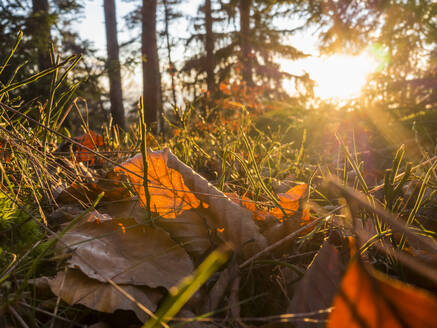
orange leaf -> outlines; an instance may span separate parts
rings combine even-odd
[[[164,218],[176,218],[176,216],[184,211],[200,207],[202,203],[190,190],[185,184],[182,176],[177,170],[167,167],[168,155],[168,151],[158,151],[154,152],[149,150],[147,155],[148,167],[148,183],[149,189],[151,210],[157,212]],[[139,154],[123,163],[122,167],[134,172],[139,176],[133,174],[124,170],[120,166],[114,169],[115,172],[122,172],[126,174],[130,180],[138,194],[144,207],[146,203],[146,198],[143,183],[143,162],[142,155]],[[205,208],[208,205],[203,204]]]
[[[304,208],[302,212],[302,219],[301,217],[302,223],[300,224],[304,225],[310,223],[312,220],[310,215],[310,211],[309,208]]]
[[[310,209],[308,208],[304,208],[302,212],[301,223],[301,224],[299,225],[304,226],[312,222],[314,219],[315,218],[310,215]],[[301,234],[301,235],[305,235],[311,232],[314,228],[315,227],[311,227],[304,230]]]
[[[227,196],[235,203],[248,209],[252,212],[254,219],[258,220],[259,221],[265,221],[265,220],[268,215],[268,213],[264,211],[257,208],[255,202],[251,200],[247,197],[243,195],[243,196],[239,197],[236,193],[226,193]]]
[[[10,161],[10,150],[6,149],[6,148],[3,143],[3,142],[0,141],[0,160],[5,163],[9,163]]]
[[[350,266],[342,281],[341,288],[342,292],[334,300],[334,309],[329,318],[327,328],[357,328],[366,327],[370,328],[437,327],[437,300],[429,294],[424,291],[387,277],[378,272],[370,272],[355,260]]]
[[[298,211],[299,207],[299,200],[303,198],[307,190],[307,184],[301,184],[303,185],[298,185],[290,189],[285,193],[278,194],[281,206],[284,210],[288,216],[292,216]],[[284,217],[284,214],[280,208],[273,208],[270,213],[281,221]]]
[[[104,145],[103,137],[91,130],[90,132],[81,136],[75,138],[80,144],[94,150],[98,147]],[[78,162],[90,162],[90,164],[96,164],[96,159],[95,155],[91,153],[87,150],[83,148],[79,147],[78,148],[76,157]]]

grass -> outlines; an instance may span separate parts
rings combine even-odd
[[[437,221],[437,186],[435,142],[422,116],[413,125],[411,117],[400,120],[403,129],[414,132],[413,143],[396,144],[371,120],[356,125],[355,114],[333,109],[308,111],[299,106],[282,104],[280,110],[254,115],[243,106],[224,109],[216,116],[192,106],[167,113],[166,120],[168,127],[165,135],[150,137],[142,120],[125,133],[107,124],[99,127],[109,151],[97,154],[103,161],[103,169],[108,169],[134,153],[141,152],[146,156],[146,146],[160,148],[168,147],[185,163],[201,174],[220,190],[248,196],[260,210],[280,206],[277,195],[297,183],[306,183],[311,186],[307,201],[316,220],[316,228],[309,232],[304,229],[291,231],[275,247],[290,245],[279,258],[258,259],[262,254],[257,255],[240,265],[239,277],[243,277],[236,303],[241,317],[272,318],[284,313],[289,291],[300,278],[325,238],[336,234],[351,235],[357,231],[346,229],[348,216],[352,226],[374,224],[374,236],[361,246],[361,254],[371,259],[377,268],[400,279],[435,292],[436,288],[418,277],[417,272],[427,275],[430,268],[421,262],[405,264],[400,254],[414,254],[416,244],[435,245]],[[72,102],[77,85],[68,85],[68,77],[81,57],[73,56],[62,61],[52,53],[53,67],[17,82],[0,74],[0,107],[1,175],[0,198],[0,291],[1,314],[8,312],[7,323],[24,321],[40,327],[50,327],[54,315],[68,321],[92,322],[98,320],[99,314],[83,307],[61,306],[56,313],[42,314],[44,302],[29,283],[30,279],[56,273],[55,263],[49,261],[55,256],[52,223],[46,217],[57,208],[56,189],[89,181],[87,174],[96,172],[76,162],[73,145],[64,152],[55,151],[62,142],[74,143],[70,136],[79,132],[66,130],[62,125],[74,107],[80,113],[77,101]],[[208,282],[217,280],[214,274],[225,261],[222,253],[213,253],[199,267],[196,275],[165,302],[156,314],[160,320],[169,321],[196,291],[209,288]],[[51,95],[46,103],[18,103],[14,100],[21,87],[35,83],[43,76],[51,76]],[[361,208],[354,205],[359,197],[335,193],[335,188],[322,183],[331,175],[339,178],[338,186],[349,185],[364,198]],[[24,309],[12,315],[6,305],[21,302],[39,311]],[[226,308],[211,314],[224,321],[234,309]],[[283,280],[287,269],[299,273],[294,282]],[[385,217],[391,217],[404,228],[396,230]],[[21,35],[4,64],[8,64],[21,39]],[[83,133],[91,129],[80,114]],[[83,209],[93,209],[97,204],[82,202]],[[410,148],[416,145],[422,150],[418,158]],[[325,219],[328,214],[337,218],[337,224]],[[259,223],[261,229],[276,222]],[[146,327],[155,325],[156,321],[148,321]]]

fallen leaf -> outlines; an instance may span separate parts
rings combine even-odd
[[[254,221],[250,211],[236,204],[213,186],[205,179],[183,163],[167,149],[160,151],[148,151],[148,166],[149,191],[151,199],[151,210],[159,213],[164,218],[173,220],[159,220],[159,224],[169,232],[173,238],[184,245],[188,251],[195,255],[202,254],[209,250],[215,236],[210,233],[218,229],[224,229],[220,234],[220,240],[231,242],[238,250],[242,257],[250,256],[266,246],[266,241],[259,231]],[[124,167],[137,173],[138,177],[120,168],[113,169],[117,172],[125,172],[136,189],[144,207],[145,201],[145,195],[142,178],[143,174],[143,165],[141,155],[137,155],[123,164]]]
[[[238,252],[240,257],[245,258],[251,256],[267,246],[266,240],[259,230],[252,217],[252,213],[248,210],[234,203],[220,191],[213,186],[206,180],[182,162],[169,150],[165,150],[168,154],[168,167],[177,171],[182,175],[185,185],[191,190],[196,192],[196,195],[201,202],[208,205],[207,211],[209,225],[216,228],[225,229],[220,235],[220,238],[227,242],[231,242]]]
[[[302,184],[291,188],[285,193],[277,194],[280,201],[280,205],[287,215],[288,216],[292,216],[298,211],[299,207],[299,202],[304,196],[307,191],[307,184]],[[285,216],[282,210],[278,207],[272,209],[270,213],[271,214],[280,220],[284,220]]]
[[[358,328],[365,327],[369,328],[424,327],[437,327],[437,300],[431,295],[424,291],[388,277],[367,267],[355,260],[350,265],[341,283],[341,291],[336,297],[333,304],[334,309],[329,318],[327,328]]]
[[[293,219],[286,220],[282,222],[276,222],[264,230],[263,233],[269,245],[273,244],[286,237],[295,231],[300,228],[300,223],[298,219],[292,218]],[[291,239],[281,244],[270,252],[276,255],[281,255],[289,252],[290,248],[295,242],[295,240]]]
[[[0,141],[0,161],[3,163],[9,163],[11,160],[11,151],[9,147],[5,147],[5,143],[1,140]]]
[[[302,216],[301,221],[302,219],[302,225],[304,225],[309,223],[313,220],[312,219],[310,215],[310,209],[308,208],[304,208],[302,212]]]
[[[55,278],[49,281],[49,285],[53,293],[58,296],[69,305],[80,304],[97,311],[108,313],[112,313],[118,309],[134,311],[138,318],[143,322],[147,320],[149,316],[134,303],[108,283],[101,282],[88,277],[80,271],[72,269],[65,271],[59,271]],[[162,294],[156,289],[149,288],[144,286],[120,285],[120,287],[151,311],[155,311],[158,303],[162,299]]]
[[[147,161],[148,163],[148,183],[150,198],[150,204],[151,210],[158,213],[164,218],[174,218],[185,210],[201,207],[201,202],[187,187],[181,174],[176,170],[172,169],[167,166],[168,156],[168,152],[164,151],[148,151]],[[142,155],[138,154],[121,165],[123,167],[116,167],[113,172],[122,172],[127,175],[138,194],[145,207],[146,201],[146,197],[143,182],[144,167]],[[123,169],[124,168],[136,173],[136,175]]]
[[[128,189],[123,185],[123,181],[120,176],[111,172],[109,172],[102,177],[94,179],[90,182],[86,183],[73,183],[72,185],[61,192],[56,199],[58,203],[67,204],[76,203],[79,201],[90,203],[94,202],[100,193],[105,192],[102,201],[118,201],[128,199],[131,195]]]
[[[300,225],[303,226],[304,226],[312,222],[315,218],[311,216],[309,208],[304,208],[302,211],[301,221]],[[311,232],[314,228],[315,227],[311,227],[309,228],[304,230],[301,234],[302,236],[307,234]]]
[[[75,138],[73,138],[81,144],[93,150],[95,150],[99,147],[104,145],[104,141],[102,136],[93,131],[88,131],[90,132]],[[83,148],[77,146],[78,150],[76,152],[76,158],[78,162],[88,162],[92,165],[101,164],[101,159],[96,157],[94,154]]]
[[[63,243],[58,243],[58,249],[62,252],[69,252],[63,245],[67,245],[74,250],[71,258],[68,262],[69,267],[79,269],[89,277],[104,282],[109,278],[119,284],[145,285],[152,288],[161,287],[170,288],[178,283],[182,279],[193,272],[193,265],[185,250],[175,243],[170,237],[168,233],[161,229],[138,224],[134,219],[114,219],[100,222],[83,222],[70,230],[61,239]]]
[[[259,221],[265,221],[268,215],[269,215],[267,212],[257,208],[256,203],[244,195],[240,197],[235,193],[226,193],[227,196],[234,202],[239,205],[248,209],[252,212],[254,219],[258,220]]]
[[[172,220],[159,220],[157,224],[165,230],[169,232],[172,238],[178,242],[186,251],[196,259],[201,259],[206,252],[212,249],[217,237],[214,233],[215,226],[210,217],[207,209],[198,209],[192,210],[185,211]]]
[[[325,241],[311,263],[302,279],[296,284],[293,296],[287,309],[287,313],[298,313],[315,312],[320,310],[324,310],[330,307],[341,281],[343,270],[343,266],[340,260],[339,253],[335,247],[327,241]],[[302,321],[297,321],[293,326],[297,328],[304,327],[314,327],[318,326],[314,322],[310,323]],[[311,318],[323,320],[327,318],[328,313],[324,313]]]

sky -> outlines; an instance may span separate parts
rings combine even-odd
[[[341,55],[326,57],[319,57],[317,38],[311,31],[302,31],[295,34],[291,39],[293,46],[302,51],[313,56],[295,61],[278,59],[283,70],[293,74],[301,74],[307,71],[316,82],[315,95],[324,98],[347,98],[358,96],[368,74],[375,70],[377,65],[366,53],[356,57]],[[106,56],[106,45],[103,8],[103,0],[88,0],[86,4],[83,17],[74,23],[73,28],[77,29],[82,37],[92,41],[100,56]],[[136,37],[141,38],[138,31],[128,29],[123,18],[138,5],[139,1],[127,1],[116,0],[116,6],[119,44]],[[138,98],[141,93],[141,67],[137,67],[134,72],[122,72],[124,84],[123,86],[125,97],[133,99]],[[184,15],[195,16],[198,7],[202,0],[185,0],[185,4],[181,8]],[[189,29],[188,22],[184,20],[179,20],[176,31],[170,31],[182,37],[187,36]],[[284,88],[292,93],[294,88],[292,81],[283,81]],[[182,60],[184,52],[182,48],[174,53],[175,60]],[[284,25],[289,24],[285,20]]]

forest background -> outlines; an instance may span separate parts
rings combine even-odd
[[[435,326],[437,211],[436,138],[437,112],[437,4],[431,0],[236,0],[160,1],[0,0],[0,257],[0,326],[78,326],[100,324],[116,326],[128,322],[134,326],[165,326],[180,309],[194,322],[212,315],[208,324],[221,326],[267,325],[287,320],[297,327],[306,327],[303,319],[323,327],[382,327],[375,318],[413,327]],[[120,295],[120,290],[131,291],[146,309]],[[92,42],[95,26],[102,26],[105,34]],[[86,10],[92,6],[102,11],[102,20]],[[170,259],[152,254],[174,250]],[[103,240],[106,248],[102,251],[97,240]]]

